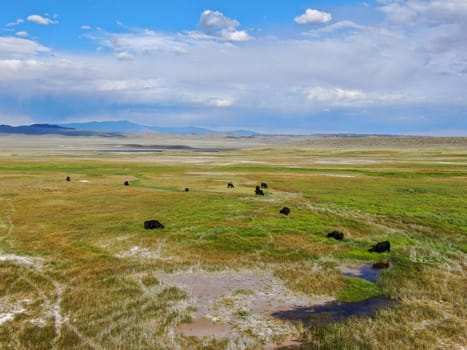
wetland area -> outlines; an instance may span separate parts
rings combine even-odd
[[[118,138],[0,135],[0,349],[11,349],[315,349],[464,349],[467,345],[466,297],[467,207],[467,138],[250,136],[246,137],[227,135],[181,137],[155,134],[128,134]],[[376,242],[391,241],[391,252],[368,252]],[[149,230],[142,224],[147,220],[159,220],[165,228]],[[345,234],[342,240],[326,237],[334,229]],[[255,195],[255,187],[265,182],[264,195]],[[285,206],[291,209],[287,216],[278,212]]]

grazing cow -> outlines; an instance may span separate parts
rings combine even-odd
[[[268,185],[266,183],[262,182],[261,184],[261,188],[266,189],[268,188]]]
[[[386,252],[384,251],[390,252],[390,242],[388,241],[383,241],[385,242],[380,242],[372,246],[373,247],[368,250],[370,252],[375,252],[379,253]]]
[[[233,183],[229,182],[227,185],[227,188],[234,188],[234,187]]]
[[[372,265],[372,269],[386,269],[390,267],[390,263],[388,262],[383,261],[381,262],[377,262]]]
[[[125,181],[124,184],[125,186],[129,186],[129,182],[127,181]]]
[[[260,189],[258,187],[255,191],[255,194],[258,195],[264,196],[264,192]]]
[[[344,236],[344,233],[343,233],[339,231],[333,231],[327,234],[328,239],[329,238],[333,238],[337,240],[343,240]]]
[[[162,228],[166,227],[157,220],[148,220],[144,222],[144,228],[147,229],[164,229]]]
[[[72,180],[71,179],[70,176],[67,176],[66,178],[66,182],[67,180],[68,182]]]
[[[185,192],[189,192],[189,188],[185,188]]]
[[[280,212],[282,214],[287,215],[285,216],[289,215],[290,211],[291,211],[290,208],[286,207],[285,207],[281,209]]]

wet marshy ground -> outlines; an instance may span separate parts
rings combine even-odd
[[[331,301],[321,305],[316,305],[304,307],[297,307],[292,309],[279,311],[272,314],[273,317],[287,321],[295,322],[299,321],[306,325],[324,323],[329,323],[343,321],[351,317],[368,317],[373,315],[378,309],[397,305],[396,301],[383,297],[377,296],[365,300],[353,302],[347,302]],[[376,282],[380,274],[386,269],[390,267],[390,262],[379,262],[374,264],[358,265],[341,265],[337,267],[345,276],[361,278],[372,282]]]
[[[306,325],[322,323],[336,322],[343,321],[351,317],[365,317],[373,315],[380,308],[393,306],[397,304],[395,301],[382,297],[375,297],[362,301],[345,303],[336,301],[329,302],[323,305],[318,305],[307,307],[298,307],[291,310],[280,311],[272,314],[273,317],[283,320],[295,322],[299,321]]]
[[[373,264],[355,265],[341,265],[337,267],[345,276],[352,277],[356,277],[364,279],[371,282],[376,282],[381,273],[386,269],[390,267],[390,262],[378,262]]]
[[[378,309],[398,305],[395,301],[379,296],[356,302],[343,302],[330,298],[313,298],[297,295],[293,293],[269,272],[242,270],[244,271],[228,271],[216,272],[196,271],[179,272],[175,274],[159,274],[159,279],[165,283],[176,286],[186,291],[190,298],[190,302],[196,309],[191,323],[182,323],[177,328],[177,333],[187,336],[194,336],[201,337],[210,336],[234,338],[238,337],[241,330],[250,329],[268,344],[270,339],[267,335],[274,327],[274,333],[288,334],[291,330],[284,324],[282,329],[276,329],[277,325],[274,320],[287,321],[294,323],[301,322],[306,326],[310,325],[343,321],[351,317],[368,317],[373,315]],[[336,267],[346,276],[361,278],[374,283],[385,268],[390,266],[387,261],[374,264],[364,265],[341,265]],[[245,315],[241,314],[238,310],[244,310]]]

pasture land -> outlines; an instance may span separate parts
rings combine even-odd
[[[0,137],[0,328],[0,349],[271,349],[289,345],[309,349],[464,349],[467,345],[466,255],[467,247],[467,138],[325,138],[281,137],[233,138],[229,136],[174,138],[148,135],[115,139],[40,137]],[[351,317],[335,322],[292,322],[272,315],[299,306],[320,306],[335,302],[356,302],[377,296],[397,302],[366,317]],[[381,261],[392,264],[374,283],[341,274],[343,268]],[[390,240],[392,252],[379,254],[366,251],[373,243]],[[144,230],[143,221],[156,218],[166,226],[160,230]],[[326,238],[327,233],[336,229],[345,233],[344,241]],[[254,188],[266,181],[265,196],[254,196]],[[278,213],[284,205],[292,209],[288,217]],[[226,188],[229,181],[235,185],[234,189]]]

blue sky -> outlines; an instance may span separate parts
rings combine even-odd
[[[467,0],[448,0],[302,1],[150,0],[4,0],[0,14],[0,122],[14,125],[38,122],[59,123],[86,121],[125,120],[156,126],[198,126],[221,130],[245,128],[272,133],[303,133],[346,132],[441,135],[467,135]]]

